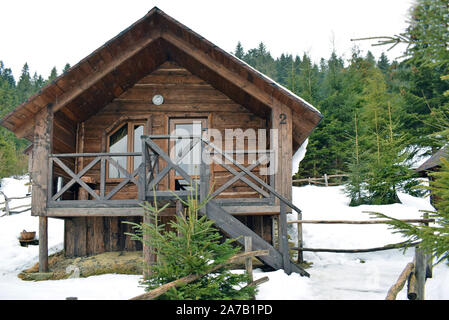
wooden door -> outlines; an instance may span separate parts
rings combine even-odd
[[[192,135],[199,136],[206,127],[207,129],[207,119],[201,118],[171,118],[169,124],[169,132],[173,135]],[[189,153],[179,161],[179,166],[190,175],[193,180],[197,180],[199,182],[201,158],[201,142],[197,143]],[[169,146],[169,151],[171,159],[175,160],[192,141],[192,139],[171,139]],[[170,190],[189,190],[190,181],[187,181],[173,170],[170,170],[170,178],[169,186]]]

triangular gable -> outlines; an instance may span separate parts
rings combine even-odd
[[[55,112],[63,112],[68,119],[77,122],[84,121],[114,99],[118,97],[140,79],[168,60],[173,60],[206,81],[238,103],[256,113],[262,114],[267,113],[274,103],[274,99],[290,108],[293,115],[293,129],[294,151],[298,148],[320,121],[323,115],[307,102],[229,53],[227,53],[155,7],[142,18],[81,61],[3,118],[0,124],[20,136],[31,140],[33,131],[31,118],[43,108],[50,104]]]

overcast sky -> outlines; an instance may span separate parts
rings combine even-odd
[[[155,6],[226,51],[232,52],[240,39],[245,50],[256,47],[262,40],[275,58],[282,53],[301,54],[308,52],[317,63],[321,57],[328,58],[334,46],[338,54],[350,58],[351,48],[357,44],[362,51],[372,50],[376,57],[388,48],[371,47],[372,42],[364,41],[355,43],[350,41],[351,38],[384,35],[393,35],[404,31],[407,24],[407,14],[413,0],[327,0],[265,1],[223,0],[219,1],[173,0],[148,1],[138,0],[119,1],[111,0],[79,0],[75,1],[63,0],[8,0],[1,3],[0,32],[0,58],[6,66],[12,69],[17,80],[24,63],[28,62],[31,73],[36,72],[47,78],[52,67],[56,66],[59,74],[66,62],[73,65],[143,16]],[[397,48],[387,54],[392,59],[401,56],[403,48]]]

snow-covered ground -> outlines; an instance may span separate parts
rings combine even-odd
[[[295,274],[288,276],[281,271],[266,272],[256,269],[254,275],[255,279],[266,276],[271,279],[259,287],[258,299],[384,299],[389,288],[395,281],[407,263],[413,260],[413,249],[404,254],[400,249],[378,252],[357,254],[323,253],[304,253],[305,260],[314,263],[308,271],[312,277],[305,278]],[[33,282],[20,280],[17,275],[20,271],[33,265],[38,259],[38,246],[21,247],[17,239],[21,230],[38,231],[38,218],[30,216],[30,211],[0,218],[0,299],[63,299],[74,296],[80,299],[127,299],[144,292],[138,285],[140,276],[111,274],[81,278]],[[403,204],[380,206],[362,206],[354,208],[348,206],[349,201],[342,191],[342,187],[320,187],[308,186],[293,188],[294,204],[303,210],[303,219],[365,220],[371,218],[365,211],[377,211],[391,216],[405,218],[420,218],[420,209],[432,209],[427,199],[420,199],[403,194],[399,195]],[[402,241],[400,234],[395,234],[385,225],[308,225],[303,226],[305,247],[322,248],[369,248]],[[426,282],[426,299],[449,299],[449,266],[440,263],[434,270],[434,277]],[[49,219],[49,253],[60,251],[63,245],[63,221],[56,219]],[[24,185],[28,180],[27,176],[20,179],[3,179],[1,189],[8,197],[25,195],[29,189]],[[295,225],[289,230],[293,239],[296,235]],[[398,299],[406,299],[405,289],[399,294]],[[292,214],[288,218],[293,221],[296,215]]]

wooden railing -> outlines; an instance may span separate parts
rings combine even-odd
[[[227,189],[238,180],[242,181],[256,193],[258,197],[250,198],[216,199],[224,205],[246,205],[266,203],[273,203],[274,197],[273,193],[256,181],[258,180],[264,182],[251,171],[269,160],[274,152],[270,150],[254,151],[250,150],[222,151],[214,145],[200,136],[162,135],[152,135],[150,136],[142,136],[142,152],[112,153],[85,153],[53,154],[49,155],[48,197],[47,201],[49,207],[104,207],[108,205],[124,206],[129,205],[136,205],[140,201],[156,198],[160,200],[174,199],[175,195],[182,198],[190,195],[191,191],[185,190],[169,190],[167,186],[163,191],[160,186],[162,180],[167,177],[171,170],[180,171],[180,163],[196,145],[201,144],[201,155],[207,147],[212,163],[220,165],[230,173],[231,177],[220,186],[212,192],[211,198],[217,198]],[[190,139],[192,141],[173,160],[155,141],[162,140]],[[106,166],[107,162],[118,170],[123,177],[110,192],[106,192],[107,174]],[[127,172],[113,157],[142,157],[142,164],[132,172]],[[135,199],[111,200],[115,195],[129,183],[136,185],[138,191]],[[80,189],[90,197],[90,199],[62,200],[63,195],[75,184],[79,185]],[[59,190],[53,192],[53,178],[55,166],[58,166],[65,176],[71,179]],[[200,182],[198,192],[209,192],[208,187],[204,182],[210,178],[210,167],[201,160],[200,169]],[[73,158],[93,158],[76,174],[63,160]],[[245,155],[255,153],[258,157],[255,162],[248,166],[244,166],[236,162],[231,155],[240,153]],[[91,184],[85,176],[99,176],[99,180]],[[268,177],[269,185],[274,189],[274,174]],[[91,169],[99,165],[99,172],[91,173]],[[190,184],[193,177],[186,179]],[[250,177],[257,182],[251,181]]]
[[[115,195],[128,183],[132,183],[139,187],[138,177],[142,169],[142,164],[131,173],[124,168],[115,160],[111,157],[133,157],[143,155],[139,152],[133,152],[131,153],[83,153],[61,154],[53,154],[49,155],[49,166],[48,191],[49,189],[47,202],[49,207],[59,207],[66,206],[75,207],[80,206],[99,207],[103,207],[107,204],[113,205],[114,203],[124,205],[137,204],[138,200],[133,199],[125,200],[119,200],[115,201],[110,199]],[[118,170],[123,177],[121,180],[110,192],[106,193],[106,161]],[[92,200],[83,199],[81,200],[61,200],[62,195],[76,183],[80,184],[78,185],[91,196]],[[72,179],[53,195],[53,175],[55,163],[67,175]],[[61,159],[66,158],[79,158],[81,157],[89,157],[94,158],[77,173],[70,169]],[[83,178],[96,164],[100,164],[100,180],[98,192],[91,187],[88,182],[84,181]]]
[[[207,140],[199,136],[159,135],[152,135],[150,136],[142,136],[143,141],[144,159],[145,168],[143,169],[146,173],[145,193],[148,198],[156,197],[158,199],[173,198],[173,193],[180,197],[189,195],[191,191],[169,191],[159,190],[158,185],[162,179],[166,177],[171,169],[179,171],[179,163],[200,143],[201,155],[207,153],[211,162],[210,164],[200,163],[200,180],[198,192],[209,192],[208,182],[210,178],[210,166],[214,164],[220,165],[231,174],[231,178],[223,184],[215,189],[209,196],[214,199],[223,204],[234,204],[243,205],[248,204],[273,203],[274,195],[263,186],[248,179],[248,176],[259,178],[251,171],[269,160],[274,151],[270,150],[249,150],[223,151]],[[221,194],[238,180],[243,182],[257,193],[258,198],[245,198],[217,199]],[[164,139],[170,140],[183,139],[189,139],[191,140],[180,153],[173,159],[164,152],[155,140],[162,140]],[[233,159],[233,154],[254,154],[259,157],[253,163],[246,167]],[[274,187],[274,174],[269,176],[270,186]],[[159,168],[160,164],[159,159],[165,162],[165,166],[161,171]],[[186,173],[190,179],[183,178],[191,183],[192,177]]]

